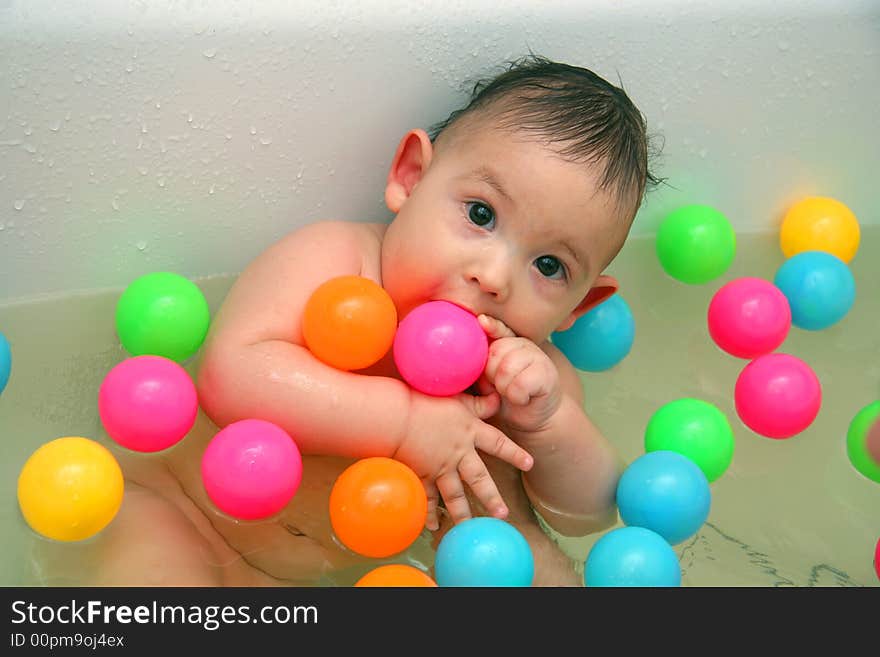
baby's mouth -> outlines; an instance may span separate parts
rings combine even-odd
[[[456,301],[452,299],[444,298],[431,299],[433,300],[440,301],[444,301],[450,303],[459,307],[476,316],[480,314],[471,307],[466,304]]]

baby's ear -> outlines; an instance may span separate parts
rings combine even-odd
[[[433,153],[433,144],[425,131],[421,129],[412,129],[400,141],[389,171],[385,193],[386,206],[393,212],[397,213],[425,172],[430,164]]]
[[[599,276],[584,298],[572,312],[556,330],[561,331],[568,330],[580,317],[606,300],[618,291],[619,287],[619,282],[612,276],[602,274]]]

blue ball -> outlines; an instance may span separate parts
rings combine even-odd
[[[853,304],[855,297],[855,282],[847,264],[837,257],[829,253],[818,251],[805,251],[793,256],[784,262],[777,271],[774,283],[788,299],[792,315],[792,323],[797,327],[808,330],[820,330],[835,324],[847,314]]]
[[[568,330],[555,332],[551,336],[552,343],[560,349],[577,369],[596,372],[607,370],[622,360],[629,352],[634,341],[635,327],[634,320],[629,306],[619,294],[615,294],[583,315]]]
[[[444,535],[437,548],[434,567],[437,585],[445,587],[531,587],[534,576],[534,559],[528,542],[514,526],[502,520],[490,517],[475,517],[461,522]]]
[[[0,332],[0,395],[4,391],[10,375],[11,369],[11,350],[9,342],[4,335]]]
[[[677,452],[666,450],[658,450],[645,454],[634,461],[626,468],[619,480],[616,495],[621,519],[626,525],[641,527],[654,531],[672,545],[682,542],[696,533],[708,517],[711,501],[711,497],[708,480],[700,468],[689,458]]]
[[[676,587],[681,585],[681,571],[678,558],[673,549],[665,539],[655,532],[641,527],[623,527],[612,530],[603,536],[594,544],[587,557],[584,570],[584,586],[601,587]]]

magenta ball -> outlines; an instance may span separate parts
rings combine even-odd
[[[180,441],[194,425],[198,408],[198,401],[195,387],[188,373],[178,363],[160,356],[142,355],[129,358],[116,365],[105,377],[99,389],[98,406],[101,421],[109,436],[122,447],[141,452],[157,452],[168,448]]]
[[[821,386],[816,374],[804,361],[785,353],[772,353],[756,358],[744,368],[737,379],[735,387],[735,407],[742,422],[755,432],[768,438],[781,439],[788,438],[806,429],[816,417],[821,405]]]
[[[396,333],[393,345],[393,355],[400,375],[415,389],[432,396],[446,396],[463,392],[478,379],[485,367],[488,356],[488,340],[475,315],[457,305],[444,301],[431,301],[416,307],[401,322]]]
[[[743,277],[728,282],[715,293],[708,307],[708,326],[711,337],[722,350],[736,357],[750,359],[772,352],[782,344],[789,332],[792,318],[788,300],[779,288],[766,280],[750,277]]]
[[[273,423],[256,419],[247,419],[230,424],[216,434],[209,443],[202,457],[201,470],[204,487],[209,497],[220,510],[233,517],[245,520],[257,520],[271,516],[283,509],[297,491],[302,477],[302,459],[298,447],[289,434]]]

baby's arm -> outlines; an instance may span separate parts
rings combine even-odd
[[[582,390],[580,381],[565,357],[560,352],[557,358],[551,357],[564,379],[570,378],[565,370],[571,370],[572,381],[564,382],[565,391],[560,408],[543,430],[534,433],[510,432],[510,436],[532,453],[536,465],[523,478],[524,487],[535,508],[556,531],[568,536],[581,536],[608,528],[617,520],[616,487],[623,466],[616,451],[584,411]],[[556,350],[552,345],[545,345],[545,351]]]
[[[498,396],[431,398],[414,391],[398,379],[339,371],[317,360],[305,346],[301,328],[303,308],[314,290],[322,283],[340,275],[360,275],[377,280],[379,235],[367,225],[324,221],[296,231],[265,251],[241,274],[212,323],[197,378],[200,403],[207,415],[220,427],[238,420],[255,417],[276,423],[290,433],[303,453],[362,458],[372,456],[395,457],[408,465],[423,479],[429,499],[428,528],[435,529],[438,497],[442,495],[452,516],[459,520],[470,516],[462,482],[469,485],[492,513],[503,517],[508,511],[475,448],[479,448],[523,469],[531,465],[531,457],[498,429],[482,420],[498,410]]]
[[[616,521],[616,488],[621,470],[621,462],[614,448],[587,416],[583,408],[583,393],[579,377],[565,356],[550,343],[539,346],[523,338],[517,338],[502,322],[480,318],[490,337],[499,338],[493,342],[486,371],[486,381],[501,394],[503,402],[498,424],[512,438],[532,454],[535,466],[522,476],[524,487],[534,507],[554,530],[566,536],[580,536],[607,528]]]

